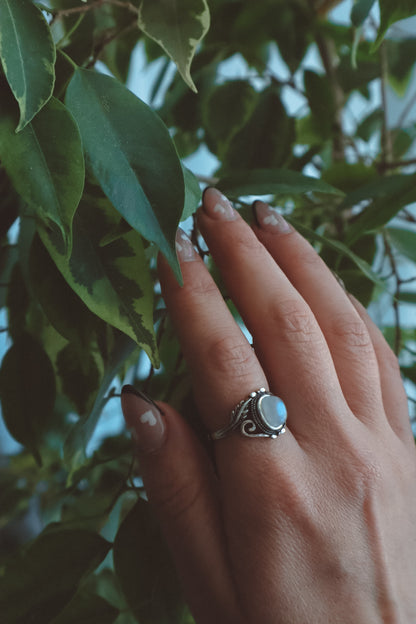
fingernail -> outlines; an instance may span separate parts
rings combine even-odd
[[[260,228],[271,233],[288,233],[294,228],[285,220],[283,216],[273,209],[266,203],[262,201],[255,201],[253,204],[253,209],[256,220]]]
[[[191,241],[184,231],[180,228],[178,228],[176,236],[176,249],[179,259],[183,262],[187,262],[196,260],[197,254],[193,246]]]
[[[149,453],[158,450],[163,444],[166,432],[166,428],[163,416],[160,410],[154,402],[129,384],[122,387],[121,398],[121,402],[123,414],[128,428],[129,428],[139,450],[143,453]]]
[[[204,191],[203,198],[203,208],[205,213],[213,219],[225,221],[232,221],[237,218],[238,214],[226,197],[219,191],[215,188],[209,187]]]

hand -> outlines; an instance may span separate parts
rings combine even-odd
[[[165,261],[160,260],[160,277],[164,296],[191,372],[200,417],[211,433],[227,424],[233,407],[262,385],[283,399],[288,410],[287,432],[277,438],[247,438],[236,432],[214,443],[217,473],[191,430],[170,406],[159,404],[161,410],[126,391],[121,399],[126,420],[137,434],[145,485],[174,557],[190,607],[198,624],[312,624],[416,623],[416,454],[397,360],[361,305],[347,295],[312,247],[263,201],[255,204],[258,225],[250,228],[218,191],[209,188],[198,216],[199,226],[231,296],[254,339],[253,350],[230,313],[210,275],[188,239],[179,233],[178,246],[185,286],[179,287]]]

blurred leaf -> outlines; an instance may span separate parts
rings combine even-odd
[[[105,235],[114,231],[120,221],[120,216],[106,199],[97,199],[91,196],[84,196],[73,222],[73,249],[69,261],[58,252],[46,231],[40,229],[39,233],[54,262],[70,286],[94,314],[134,339],[148,354],[156,364],[158,359],[153,328],[153,288],[140,235],[133,230],[102,247],[101,242]]]
[[[62,612],[57,617],[53,619],[52,624],[113,624],[120,612],[108,602],[97,595],[86,591],[80,590],[66,606]]]
[[[357,128],[356,133],[357,136],[368,142],[375,133],[381,131],[383,121],[384,117],[384,114],[380,107],[373,111],[361,121]]]
[[[391,226],[386,228],[386,232],[390,243],[398,252],[406,257],[410,260],[416,263],[416,231],[412,230],[408,230],[401,228]]]
[[[405,303],[412,304],[416,304],[416,292],[403,291],[399,293],[398,298],[399,301]]]
[[[380,10],[380,25],[377,38],[374,45],[376,48],[380,45],[389,27],[395,22],[412,16],[416,14],[416,6],[413,0],[379,0]]]
[[[175,235],[184,204],[184,184],[181,166],[175,149],[167,129],[156,114],[145,104],[115,80],[107,76],[89,70],[77,69],[67,89],[66,102],[78,123],[89,165],[104,191],[115,207],[130,225],[148,240],[156,243],[169,262],[179,280],[180,270],[175,251]]]
[[[89,412],[92,407],[94,400],[100,384],[101,375],[97,363],[97,354],[91,351],[86,353],[81,351],[75,346],[68,344],[58,353],[56,364],[58,373],[62,383],[62,387],[63,391],[76,407],[78,414],[83,415]]]
[[[14,133],[14,118],[7,98],[2,94],[0,105],[0,156],[7,172],[16,190],[27,204],[29,209],[50,233],[61,253],[70,253],[72,241],[72,221],[81,196],[84,184],[84,163],[81,140],[75,121],[62,103],[53,97],[30,124],[17,134]]]
[[[29,449],[35,457],[38,463],[41,463],[39,448],[43,435],[47,430],[52,418],[55,399],[55,377],[52,365],[40,343],[28,334],[20,334],[5,355],[0,370],[0,394],[3,417],[8,430],[15,439]]]
[[[342,196],[343,192],[316,178],[309,177],[294,171],[282,169],[257,169],[259,170],[243,171],[220,179],[216,186],[223,192],[233,197],[256,195],[283,194],[300,194],[310,192],[315,192]]]
[[[56,53],[49,27],[41,11],[29,0],[0,0],[0,57],[6,77],[20,108],[20,119],[16,131],[22,130],[42,108],[49,99],[52,94],[55,79],[54,68]]]
[[[307,70],[304,73],[305,89],[312,115],[315,119],[321,135],[324,139],[332,135],[335,120],[336,110],[334,99],[333,91],[328,77],[319,75],[313,71]]]
[[[20,263],[19,262],[14,265],[10,275],[6,298],[6,305],[8,313],[8,334],[15,339],[23,333],[26,329],[26,319],[30,303],[30,297],[23,277]]]
[[[224,175],[234,171],[256,169],[270,169],[284,166],[291,158],[292,148],[295,138],[295,124],[294,119],[288,116],[280,98],[279,89],[271,86],[259,95],[258,103],[253,113],[243,127],[233,136],[223,157],[223,163],[220,173]]]
[[[201,203],[202,193],[198,181],[194,175],[190,170],[183,166],[183,170],[185,185],[185,202],[184,209],[182,214],[181,221],[185,220],[193,214],[194,214],[197,209]]]
[[[376,0],[355,0],[354,4],[351,11],[351,22],[353,26],[358,27],[362,25],[365,20],[368,16]]]
[[[403,367],[402,365],[401,370],[403,374],[406,378],[411,380],[415,385],[416,383],[416,366],[410,367],[407,366]]]
[[[114,564],[116,573],[129,606],[141,624],[181,624],[184,606],[178,581],[169,552],[164,542],[160,531],[150,511],[149,504],[139,498],[137,503],[125,518],[120,527],[114,543]]]
[[[356,163],[352,164],[344,162],[334,162],[329,168],[323,171],[322,176],[323,181],[340,190],[344,193],[349,193],[369,182],[377,177],[377,169],[373,166],[369,166],[362,163]]]
[[[400,96],[404,95],[411,79],[413,67],[416,61],[416,39],[412,38],[398,41],[390,40],[386,40],[385,44],[386,48],[386,53],[388,57],[388,78],[389,82],[395,90]]]
[[[204,126],[206,131],[209,135],[209,143],[213,141],[215,146],[214,151],[221,157],[233,136],[245,125],[255,108],[259,95],[247,81],[239,80],[228,82],[213,89],[203,101],[202,113]]]
[[[191,77],[190,68],[195,51],[199,43],[208,31],[210,24],[210,14],[208,5],[206,0],[161,0],[157,3],[152,0],[142,0],[139,11],[138,23],[141,30],[159,44],[176,64],[179,72],[186,83],[194,92],[198,91]]]
[[[6,569],[0,588],[0,611],[5,622],[9,624],[48,624],[72,598],[79,584],[86,575],[97,567],[109,551],[110,544],[97,534],[81,530],[68,530],[49,527],[38,538],[27,547],[21,556],[12,559]]]

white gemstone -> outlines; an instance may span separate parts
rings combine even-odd
[[[275,396],[269,395],[260,396],[257,407],[260,415],[265,425],[272,430],[276,431],[282,428],[285,424],[287,415],[286,408],[282,400]]]

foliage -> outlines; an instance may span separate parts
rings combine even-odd
[[[398,20],[416,14],[414,0],[355,0],[347,26],[333,20],[334,0],[170,0],[0,0],[0,301],[6,350],[0,370],[0,394],[4,423],[22,448],[13,456],[3,457],[0,478],[0,611],[9,624],[82,622],[159,624],[192,621],[180,595],[169,556],[149,510],[126,432],[94,442],[94,453],[87,449],[106,405],[118,412],[118,387],[125,378],[156,398],[170,401],[196,427],[188,372],[161,298],[156,275],[156,254],[162,252],[181,281],[174,240],[178,222],[187,219],[196,245],[199,239],[191,222],[205,184],[215,184],[228,195],[248,221],[252,196],[265,196],[289,217],[358,299],[392,314],[381,317],[381,326],[399,357],[409,389],[416,383],[415,263],[416,257],[415,121],[409,121],[410,105],[393,125],[388,110],[388,91],[406,92],[416,64],[416,40],[385,33]],[[132,59],[137,43],[146,58],[146,76],[151,76],[150,106],[125,87],[138,71]],[[212,176],[194,169],[192,156],[204,148],[217,160]],[[402,324],[402,305],[411,310],[413,321]]]

